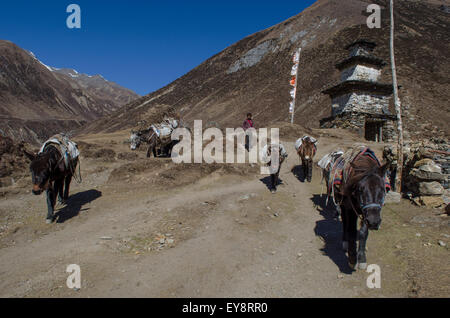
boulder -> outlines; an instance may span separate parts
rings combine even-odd
[[[434,182],[421,182],[419,185],[419,193],[426,196],[429,195],[441,195],[444,193],[444,189],[442,185],[438,182]]]
[[[418,169],[421,171],[426,172],[437,173],[441,174],[442,172],[442,168],[438,165],[436,164],[432,161],[430,161],[430,162],[424,165],[419,165]],[[425,160],[427,160],[426,158]],[[423,161],[422,159],[421,161]]]
[[[443,206],[444,206],[444,202],[442,198],[438,196],[424,196],[420,198],[422,204],[428,207],[435,208],[439,208]]]
[[[448,189],[447,188],[442,196],[443,199],[445,204],[448,205],[450,204],[450,190]]]
[[[414,168],[418,168],[422,166],[427,165],[434,162],[433,161],[432,159],[423,159],[418,161],[414,164]]]
[[[440,173],[428,171],[424,171],[423,169],[412,169],[410,173],[410,175],[420,180],[429,181],[445,181],[447,176],[441,173]]]

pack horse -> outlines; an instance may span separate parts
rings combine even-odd
[[[79,151],[76,143],[70,141],[64,134],[59,134],[54,136],[44,143],[38,154],[24,153],[31,159],[30,169],[33,183],[32,192],[35,195],[39,195],[46,191],[48,213],[47,214],[46,223],[49,224],[53,222],[54,216],[54,209],[57,197],[60,203],[64,203],[68,200],[69,194],[70,184],[79,163]]]
[[[153,154],[155,158],[158,155],[157,150],[159,148],[161,153],[163,153],[169,156],[171,155],[171,150],[177,142],[172,140],[171,137],[173,130],[179,127],[179,121],[175,119],[171,118],[165,118],[161,124],[152,124],[149,128],[138,131],[133,131],[130,138],[131,150],[135,150],[139,148],[142,143],[148,144],[147,156],[148,158]]]
[[[335,204],[339,205],[342,214],[343,234],[343,249],[347,252],[349,265],[352,268],[366,269],[367,265],[366,256],[366,243],[368,238],[369,230],[379,230],[382,220],[382,209],[384,205],[386,193],[390,190],[389,180],[386,177],[387,165],[382,165],[372,150],[365,146],[359,146],[348,150],[345,154],[336,153],[330,157],[335,159],[334,163],[329,173],[329,179],[327,183],[330,188],[328,192],[333,199]],[[357,228],[357,223],[360,219],[360,228],[358,232]],[[360,243],[357,249],[357,239]]]
[[[311,183],[312,179],[313,160],[316,154],[317,150],[317,140],[310,136],[304,136],[295,142],[295,147],[298,155],[301,160],[304,179]]]

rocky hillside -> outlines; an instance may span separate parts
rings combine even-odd
[[[0,41],[0,133],[11,137],[17,141],[40,142],[51,134],[63,131],[71,131],[85,123],[110,113],[139,96],[135,93],[116,84],[105,80],[100,76],[91,76],[83,74],[79,74],[74,70],[53,68],[42,63],[30,52],[24,50],[9,41]]]
[[[224,127],[239,127],[247,111],[253,112],[257,126],[288,120],[291,58],[298,47],[302,48],[299,77],[299,99],[296,107],[295,122],[306,127],[319,127],[319,119],[330,116],[331,108],[329,97],[322,94],[323,88],[339,80],[339,74],[334,65],[348,55],[344,47],[359,38],[365,38],[376,42],[378,46],[374,53],[389,63],[389,11],[385,9],[386,1],[362,0],[320,0],[301,13],[277,25],[247,37],[209,59],[188,73],[167,86],[135,101],[107,117],[88,125],[85,132],[114,131],[134,127],[139,122],[149,119],[155,108],[173,106],[180,112],[185,120],[202,119],[207,122],[215,122]],[[402,87],[400,92],[403,105],[408,138],[449,134],[449,79],[450,61],[446,57],[450,48],[450,15],[445,11],[447,1],[396,1],[396,52],[399,83]],[[367,4],[376,2],[382,5],[382,29],[370,29],[365,25]],[[383,69],[383,82],[391,82],[390,67]]]

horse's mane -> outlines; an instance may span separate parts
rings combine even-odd
[[[381,168],[376,161],[367,156],[360,156],[355,162],[351,163],[351,170],[349,178],[345,185],[343,193],[347,194],[351,193],[355,185],[365,178],[372,175],[376,175],[382,178],[377,172]]]

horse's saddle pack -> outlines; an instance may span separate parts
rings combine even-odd
[[[335,161],[341,156],[345,153],[342,151],[336,151],[326,155],[318,162],[318,166],[322,169],[327,170],[333,166]]]
[[[309,139],[309,141],[313,143],[317,151],[317,145],[316,147],[317,141],[314,137],[313,137],[305,135],[306,136],[304,136],[296,141],[295,146],[296,151],[298,151],[302,144],[304,140],[306,140],[305,141]]]
[[[40,153],[44,152],[45,148],[49,145],[55,145],[59,150],[64,159],[64,163],[67,170],[68,169],[70,162],[78,158],[80,154],[78,148],[77,144],[69,139],[68,137],[63,134],[57,134],[52,137],[43,144],[39,152]]]
[[[169,118],[164,120],[161,124],[152,125],[151,127],[156,135],[161,139],[166,139],[170,138],[173,131],[175,129],[178,127],[178,123],[177,119]]]
[[[363,156],[367,156],[376,162],[378,166],[382,166],[375,154],[370,148],[364,146],[360,146],[349,150],[345,153],[336,159],[331,169],[331,172],[329,176],[330,179],[328,183],[329,187],[328,190],[330,194],[332,190],[331,187],[335,186],[339,188],[343,182],[346,182],[350,174],[352,168],[351,163],[355,162],[359,157]],[[389,177],[385,176],[386,189],[390,190],[391,187]]]

